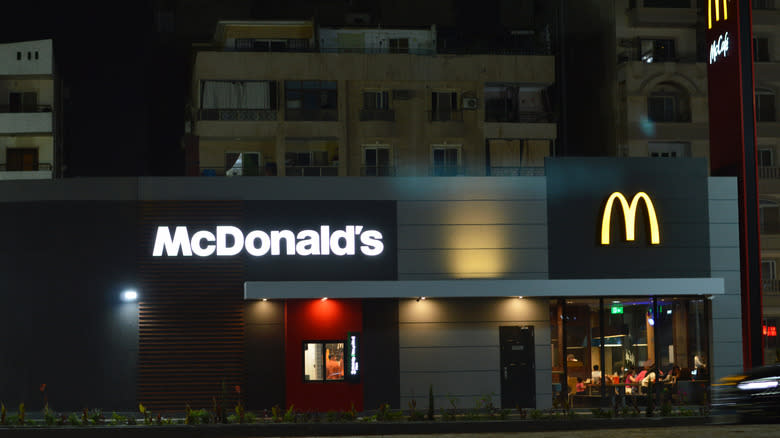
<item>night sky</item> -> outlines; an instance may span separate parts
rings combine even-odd
[[[50,38],[54,40],[55,60],[65,91],[63,109],[65,165],[64,175],[70,177],[152,175],[183,175],[183,156],[180,145],[183,128],[185,93],[188,81],[186,52],[166,41],[155,31],[154,14],[144,1],[103,3],[99,8],[88,7],[96,4],[91,2],[74,7],[78,2],[32,0],[5,7],[0,17],[0,43]]]

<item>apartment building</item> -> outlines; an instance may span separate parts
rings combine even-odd
[[[213,45],[196,48],[193,72],[190,132],[187,137],[187,174],[206,176],[445,176],[527,175],[543,172],[543,158],[553,154],[558,130],[548,90],[555,80],[554,57],[541,49],[463,54],[438,54],[436,26],[403,28],[315,26],[313,21],[224,21],[217,24]]]
[[[709,157],[709,143],[707,71],[708,50],[703,42],[707,3],[693,0],[619,0],[614,9],[615,45],[617,57],[615,99],[615,152],[616,156],[685,157]],[[780,319],[780,284],[776,268],[780,253],[780,171],[776,161],[780,148],[780,126],[775,102],[780,86],[780,13],[774,0],[752,1],[753,47],[761,224],[761,233],[765,353],[765,362],[772,363],[780,359],[776,334],[777,323]]]
[[[57,176],[57,163],[59,136],[57,130],[59,113],[57,96],[59,89],[55,75],[52,40],[40,40],[5,44],[0,44],[0,122],[0,180],[9,179],[50,179]]]
[[[780,152],[780,125],[775,98],[780,89],[780,8],[777,0],[753,0],[753,53],[754,63],[756,120],[759,179],[763,294],[765,349],[765,363],[773,363],[780,360],[780,345],[777,340],[777,326],[780,321],[780,282],[778,278],[777,264],[780,259],[780,182],[780,165],[778,159]]]

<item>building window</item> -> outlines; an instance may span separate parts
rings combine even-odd
[[[394,121],[394,111],[389,109],[389,93],[386,91],[374,91],[371,90],[363,92],[363,107],[360,113],[360,121]]]
[[[265,39],[243,38],[236,38],[234,45],[235,49],[239,51],[275,52],[296,51],[305,51],[309,49],[309,40],[305,39]]]
[[[17,61],[22,60],[22,52],[18,51],[16,53],[16,59],[19,60]]]
[[[753,40],[753,52],[754,62],[770,62],[769,45],[768,38],[764,37],[754,37]]]
[[[38,155],[38,150],[34,148],[6,148],[6,159],[5,170],[10,171],[35,171],[39,170]]]
[[[433,145],[431,149],[431,157],[432,169],[431,174],[434,176],[453,176],[462,175],[463,171],[461,161],[461,145]]]
[[[338,154],[339,144],[337,140],[306,139],[308,140],[302,140],[288,141],[285,147],[286,151],[285,156],[285,175],[290,176],[338,176]]]
[[[201,99],[200,120],[253,121],[276,120],[277,116],[276,81],[209,81],[202,82],[201,93]]]
[[[681,87],[673,83],[668,82],[664,82],[655,87],[647,99],[647,108],[649,120],[655,122],[690,122],[691,118],[689,100],[687,92]]]
[[[672,142],[650,142],[648,145],[648,154],[650,157],[669,158],[685,158],[690,157],[690,143]]]
[[[431,97],[431,121],[441,121],[462,120],[462,113],[458,109],[456,92],[443,91],[441,92],[432,92]]]
[[[337,81],[314,81],[285,81],[286,116],[286,120],[293,121],[338,121],[337,98]]]
[[[776,202],[765,200],[759,200],[759,207],[760,232],[768,234],[776,234],[780,233],[780,208]]]
[[[227,152],[225,155],[225,176],[257,176],[261,175],[260,170],[262,167],[262,155],[257,152]]]
[[[550,318],[555,328],[551,332],[553,387],[576,406],[598,406],[603,396],[614,392],[615,384],[631,396],[642,396],[650,391],[650,382],[664,383],[664,391],[671,399],[684,400],[689,404],[706,404],[708,399],[709,355],[709,333],[706,308],[708,300],[698,297],[605,297],[601,299],[576,299],[554,300],[550,302]],[[612,381],[603,380],[607,375]]]
[[[304,367],[304,381],[308,382],[325,381],[343,381],[345,373],[344,352],[345,343],[342,341],[308,341],[303,343]]]
[[[676,60],[675,49],[675,42],[671,39],[640,39],[640,60],[645,63],[662,62],[673,62]]]
[[[363,149],[361,176],[395,176],[395,171],[393,164],[392,148],[388,145],[365,145]]]
[[[757,158],[758,156],[758,167],[773,167],[773,152],[772,148],[759,148]]]
[[[409,53],[409,42],[408,38],[395,38],[393,39],[389,39],[389,49],[391,53]]]
[[[487,139],[486,154],[489,176],[544,176],[544,158],[550,156],[552,148],[552,140],[546,139]]]
[[[517,84],[487,83],[484,88],[485,110],[485,122],[530,122],[552,122],[549,112],[544,90],[538,87],[528,86]]]
[[[756,89],[755,95],[756,115],[756,120],[759,122],[775,121],[775,95],[771,90],[763,89]]]
[[[765,10],[770,10],[775,9],[775,0],[752,0],[752,9]]]

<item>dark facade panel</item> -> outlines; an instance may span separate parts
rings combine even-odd
[[[247,378],[245,392],[247,397],[246,404],[248,409],[256,410],[269,409],[274,406],[285,407],[285,371],[283,358],[285,354],[284,307],[284,301],[257,301],[247,303],[245,309],[245,321],[246,341],[245,346],[247,370]]]
[[[576,278],[641,278],[710,277],[709,242],[709,225],[706,163],[701,159],[643,159],[621,158],[565,159],[551,159],[546,162],[548,205],[549,270],[551,279]],[[602,245],[601,238],[603,216],[608,198],[615,192],[621,192],[630,204],[637,193],[644,192],[651,198],[659,226],[660,244],[651,243],[648,209],[643,201],[639,201],[635,219],[635,241],[627,241],[624,215],[619,201],[615,201],[610,214],[610,245]]]
[[[3,249],[0,253],[0,276],[4,280],[0,292],[0,366],[0,392],[7,407],[24,401],[28,410],[41,410],[43,401],[39,386],[46,383],[49,405],[58,412],[96,406],[106,410],[125,409],[136,403],[135,385],[138,350],[137,327],[137,303],[123,303],[119,297],[123,289],[135,286],[136,211],[134,202],[56,201],[0,204],[0,225],[3,231]]]
[[[369,410],[376,409],[383,403],[389,403],[392,408],[401,408],[400,403],[400,369],[399,346],[398,313],[398,301],[394,299],[386,300],[363,300],[363,331],[361,341],[362,347],[361,358],[363,370],[364,396],[364,407]]]

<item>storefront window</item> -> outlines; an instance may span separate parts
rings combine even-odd
[[[651,382],[663,384],[655,387],[659,397],[679,403],[706,403],[709,384],[707,302],[704,298],[609,297],[601,299],[556,300],[551,302],[551,336],[554,391],[556,382],[565,382],[569,402],[581,406],[598,405],[605,396],[620,395],[634,396],[646,394]]]
[[[304,345],[304,381],[331,381],[344,380],[344,342],[306,342]]]
[[[564,309],[565,339],[565,357],[567,373],[567,385],[570,394],[591,398],[599,398],[603,368],[601,364],[600,346],[601,329],[598,299],[579,299],[577,300],[566,300]]]
[[[562,341],[563,325],[563,300],[556,299],[550,301],[550,314],[552,369],[552,391],[554,400],[561,400],[565,397],[564,372],[563,358],[565,357],[564,352],[564,345]]]

